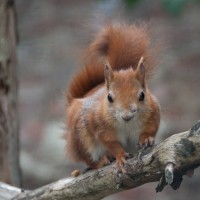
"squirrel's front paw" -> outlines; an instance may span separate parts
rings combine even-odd
[[[125,174],[126,172],[127,174],[127,170],[129,166],[126,160],[132,158],[133,156],[129,153],[124,153],[124,156],[121,157],[116,159],[116,167],[118,172],[121,172]]]
[[[147,149],[145,148],[152,147],[153,146],[155,142],[155,138],[151,136],[148,136],[150,137],[143,139],[145,140],[141,140],[138,144],[138,148],[142,148]]]
[[[116,159],[116,167],[118,172],[126,173],[125,165],[127,162],[125,158],[126,157],[121,157],[120,159]]]

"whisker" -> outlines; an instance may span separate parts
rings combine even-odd
[[[139,108],[138,113],[151,113],[154,111],[151,109],[140,109]],[[173,111],[166,109],[160,109],[160,112],[174,115],[175,113]]]
[[[138,112],[139,113],[152,113],[154,111],[151,109],[144,109],[146,110],[142,109],[144,110],[139,109]]]

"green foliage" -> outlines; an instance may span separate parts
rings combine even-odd
[[[187,0],[163,0],[163,5],[164,9],[168,11],[168,12],[174,16],[177,16],[181,14],[184,9],[186,4],[189,1]]]
[[[126,7],[129,9],[131,9],[141,0],[125,0]]]
[[[180,16],[185,8],[186,8],[188,2],[191,1],[195,2],[199,4],[200,4],[200,0],[160,0],[161,3],[164,10],[165,10],[173,16]],[[124,2],[128,10],[129,9],[130,9],[134,8],[137,4],[138,3],[142,1],[143,0],[126,0],[122,1]],[[149,1],[150,3],[150,0]]]

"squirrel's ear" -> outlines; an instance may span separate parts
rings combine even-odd
[[[139,61],[136,69],[136,75],[138,79],[142,85],[142,87],[145,87],[145,70],[144,61],[144,57],[142,56]]]
[[[110,87],[110,85],[113,79],[114,75],[114,74],[112,69],[107,63],[104,68],[104,74],[107,87],[108,90]]]

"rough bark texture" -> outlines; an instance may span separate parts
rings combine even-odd
[[[18,127],[17,104],[17,87],[16,64],[16,58],[15,54],[16,46],[16,21],[15,12],[14,1],[10,0],[0,0],[0,180],[2,180],[13,185],[19,186],[20,182],[19,153],[18,155],[19,148]]]
[[[76,200],[97,200],[114,193],[125,190],[137,187],[148,182],[159,181],[156,191],[161,191],[168,183],[173,189],[177,189],[180,185],[182,180],[182,176],[188,172],[193,170],[200,165],[200,121],[192,127],[190,131],[185,132],[173,135],[154,147],[148,152],[143,151],[141,156],[139,159],[137,156],[127,161],[127,167],[126,165],[127,172],[126,174],[122,174],[117,171],[114,164],[100,169],[91,171],[76,178],[67,178],[31,191],[21,191],[20,189],[14,188],[9,189],[7,185],[0,183],[0,199],[3,198],[6,200],[13,198],[13,200],[31,200],[35,199],[40,200],[48,200],[52,199],[57,200]],[[7,194],[8,198],[5,198]]]

